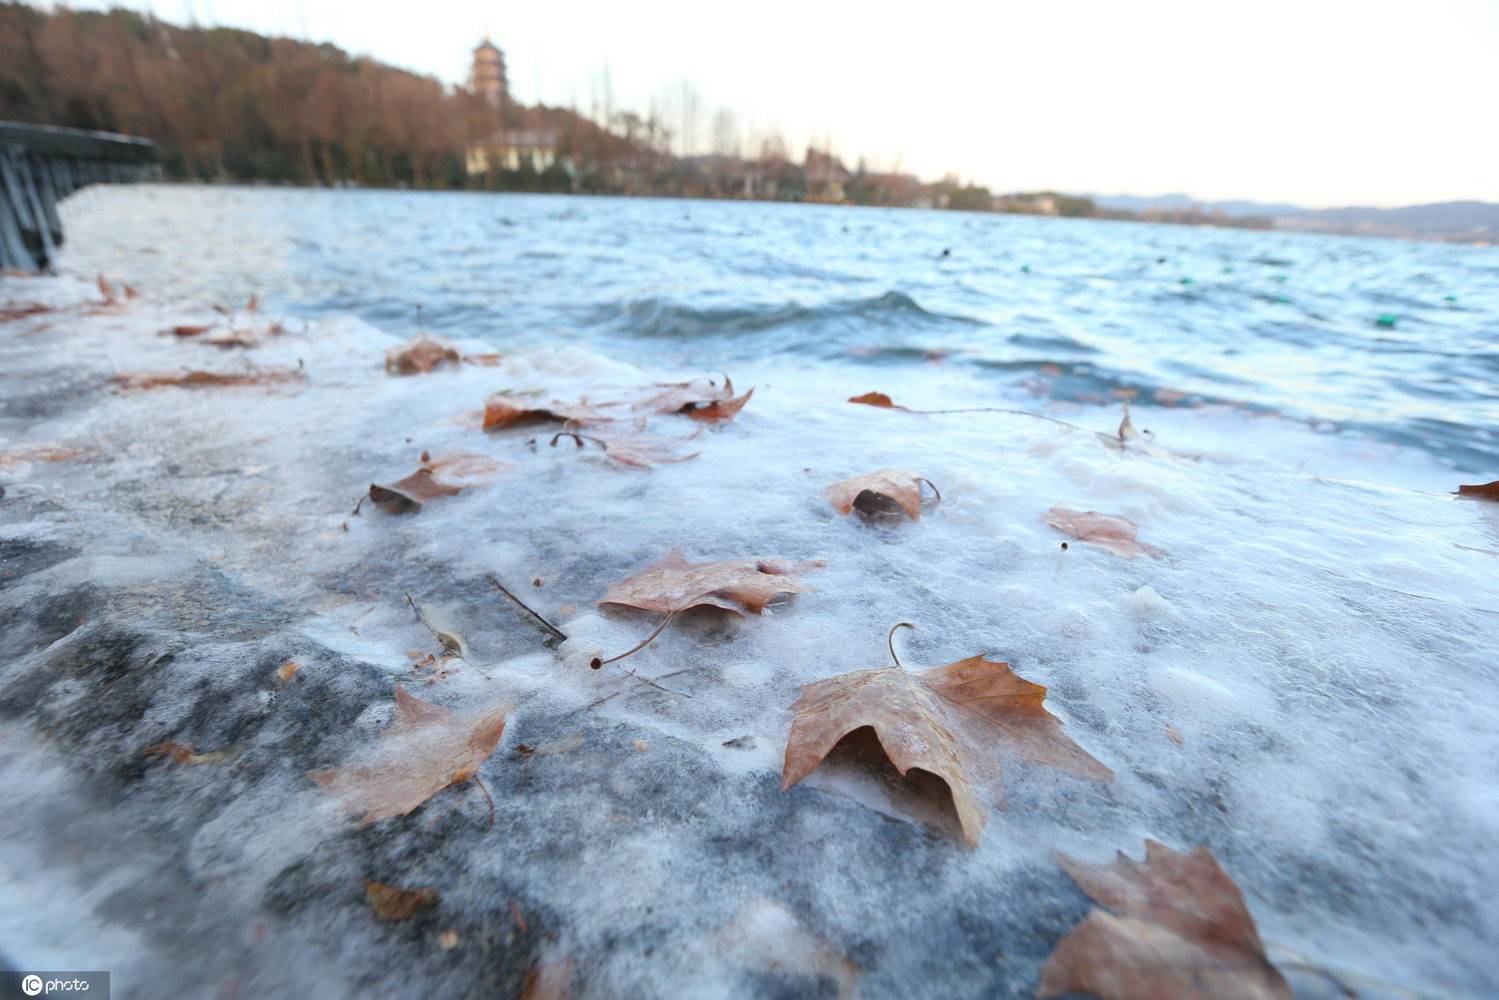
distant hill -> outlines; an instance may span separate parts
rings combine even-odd
[[[1271,219],[1275,229],[1499,244],[1499,204],[1476,201],[1457,201],[1390,208],[1358,207],[1311,209],[1285,203],[1265,203],[1241,200],[1198,201],[1185,194],[1175,193],[1149,197],[1125,195],[1089,196],[1102,208],[1148,215],[1154,212],[1180,212],[1195,207],[1206,213],[1219,213],[1231,217],[1261,217]]]
[[[1474,201],[1456,201],[1386,209],[1367,207],[1355,207],[1319,210],[1304,210],[1294,215],[1275,219],[1275,228],[1469,242],[1499,243],[1499,204]]]
[[[1264,203],[1241,200],[1213,201],[1199,201],[1185,194],[1172,193],[1158,196],[1108,195],[1087,195],[1099,206],[1106,209],[1127,211],[1135,213],[1147,213],[1159,211],[1182,211],[1196,207],[1208,213],[1218,212],[1233,217],[1276,217],[1296,214],[1306,210],[1298,206],[1285,203]]]

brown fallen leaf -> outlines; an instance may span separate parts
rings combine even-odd
[[[280,686],[285,686],[290,683],[293,678],[302,668],[301,664],[293,660],[287,660],[277,669],[277,676]]]
[[[40,445],[18,448],[0,452],[0,468],[4,468],[36,462],[54,463],[95,457],[97,453],[91,449],[82,447],[48,446]]]
[[[1499,480],[1487,484],[1475,485],[1458,485],[1457,495],[1465,496],[1495,501],[1499,501]]]
[[[998,808],[1005,809],[998,752],[1095,780],[1111,781],[1114,773],[1064,734],[1061,721],[1044,709],[1046,688],[1017,676],[1006,662],[989,661],[980,655],[914,673],[900,666],[853,671],[804,686],[792,709],[794,716],[784,756],[782,790],[789,789],[815,770],[845,736],[867,727],[873,730],[886,755],[902,776],[916,767],[941,779],[947,785],[967,844],[976,846],[988,817],[979,795],[981,788]]]
[[[779,560],[753,559],[697,563],[685,561],[681,550],[675,550],[660,561],[610,586],[599,604],[613,604],[671,615],[690,607],[704,605],[716,607],[738,614],[759,613],[778,595],[808,592],[815,589],[799,581],[796,575],[821,568],[821,561],[797,563]]]
[[[215,328],[211,325],[178,325],[171,328],[171,333],[176,336],[185,338],[198,336],[208,332]]]
[[[1166,732],[1169,739],[1178,746],[1184,745],[1185,740],[1182,734],[1173,726],[1169,724],[1166,727]]]
[[[214,765],[224,763],[233,757],[232,750],[223,750],[200,754],[196,752],[192,746],[175,741],[166,741],[146,747],[142,756],[164,756],[179,764],[200,765]]]
[[[662,386],[662,391],[634,405],[634,409],[664,414],[683,414],[700,421],[709,422],[732,419],[751,397],[753,388],[741,396],[735,397],[731,379],[725,374],[723,387],[718,386],[711,378]]]
[[[435,794],[454,785],[477,778],[479,769],[501,740],[511,705],[503,704],[461,716],[448,709],[414,697],[397,684],[395,691],[396,717],[357,764],[309,773],[309,777],[349,810],[360,814],[360,825],[410,813]]]
[[[194,370],[188,370],[124,373],[114,375],[111,380],[123,390],[141,390],[175,386],[184,387],[226,387],[270,385],[302,381],[304,377],[300,372],[291,370],[265,369],[239,373],[218,373]]]
[[[415,512],[428,502],[442,497],[455,495],[505,470],[508,466],[481,454],[469,452],[454,452],[432,459],[423,454],[423,461],[415,472],[388,485],[371,484],[368,495],[371,500],[392,514]]]
[[[513,396],[503,393],[497,393],[486,398],[482,426],[486,430],[505,428],[525,421],[548,420],[584,425],[606,421],[612,418],[584,401],[572,404],[556,401],[543,405],[530,405]]]
[[[828,487],[825,492],[835,510],[844,515],[850,514],[856,506],[867,505],[866,493],[893,502],[913,520],[919,520],[921,515],[921,483],[931,484],[930,480],[907,470],[887,468],[840,481]],[[937,487],[931,486],[935,494]]]
[[[0,322],[7,322],[38,315],[50,313],[56,311],[55,307],[39,303],[31,303],[23,305],[10,304],[0,309]]]
[[[448,342],[426,335],[419,335],[410,341],[392,348],[387,353],[385,359],[386,370],[392,374],[407,375],[429,372],[444,364],[457,365],[460,361],[459,352]]]
[[[1128,558],[1144,555],[1158,557],[1165,554],[1161,548],[1137,540],[1138,525],[1122,517],[1090,511],[1080,511],[1057,504],[1041,517],[1045,523],[1076,538]]]
[[[260,345],[261,339],[255,332],[248,330],[240,330],[230,329],[223,333],[200,338],[197,343],[223,348],[252,348]]]
[[[399,921],[408,919],[420,910],[434,906],[441,900],[437,890],[430,888],[404,889],[363,878],[366,902],[382,920]]]
[[[1084,992],[1108,1000],[1153,1000],[1164,996],[1182,1000],[1291,1000],[1289,985],[1269,961],[1241,892],[1210,851],[1201,845],[1186,855],[1147,838],[1145,862],[1137,862],[1120,852],[1112,864],[1090,865],[1059,855],[1061,866],[1094,901],[1112,912],[1096,908],[1062,940],[1043,967],[1038,996],[1045,998]]]
[[[848,398],[848,402],[883,408],[901,410],[907,410],[908,408],[894,403],[890,396],[880,392],[873,391]]]
[[[523,982],[518,1000],[570,1000],[575,963],[570,959],[555,953],[542,955],[528,972]]]

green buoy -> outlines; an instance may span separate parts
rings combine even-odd
[[[1384,328],[1391,328],[1395,327],[1399,317],[1393,314],[1383,313],[1378,316],[1375,321],[1378,326]]]
[[[1030,273],[1030,266],[1027,264],[1021,266],[1022,273]]]
[[[1451,294],[1444,296],[1444,301],[1448,303],[1455,303],[1457,300],[1457,296]]]
[[[1195,283],[1193,278],[1189,277],[1182,277],[1179,282],[1183,285],[1191,285]]]

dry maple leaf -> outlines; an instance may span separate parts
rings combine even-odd
[[[1113,864],[1091,865],[1060,855],[1060,864],[1090,898],[1113,913],[1097,908],[1060,943],[1043,968],[1038,996],[1046,998],[1082,991],[1109,1000],[1154,1000],[1163,996],[1185,1000],[1291,1000],[1289,986],[1268,959],[1240,890],[1206,847],[1200,846],[1187,855],[1147,838],[1145,862],[1137,862],[1120,852]]]
[[[434,906],[441,900],[438,891],[431,888],[403,889],[364,878],[365,899],[368,904],[382,920],[399,921],[408,919],[420,910]]]
[[[1499,480],[1487,484],[1475,485],[1460,485],[1456,491],[1457,495],[1473,497],[1483,499],[1499,501]]]
[[[309,777],[336,798],[346,809],[359,813],[361,825],[409,813],[440,791],[473,778],[500,741],[512,705],[504,704],[461,716],[448,709],[412,696],[399,685],[395,688],[396,717],[358,764],[310,773]]]
[[[817,561],[799,563],[770,559],[753,559],[698,563],[686,562],[681,550],[675,550],[660,561],[610,586],[599,604],[615,604],[669,615],[699,605],[718,607],[736,614],[759,613],[778,595],[808,592],[814,589],[798,580],[797,574],[819,569],[823,564]]]
[[[908,408],[894,403],[890,396],[876,391],[873,391],[851,397],[847,401],[851,403],[861,404],[882,408],[901,410],[907,410]]]
[[[423,453],[423,461],[415,472],[388,485],[370,484],[369,498],[390,513],[416,512],[426,503],[438,498],[454,495],[504,470],[507,466],[486,456],[470,452],[452,452],[431,460]]]
[[[545,405],[535,406],[529,405],[506,393],[496,393],[486,398],[482,426],[486,430],[504,428],[528,420],[551,420],[584,425],[606,421],[611,418],[583,400],[572,404],[555,401]]]
[[[828,487],[825,492],[832,505],[840,514],[849,515],[856,506],[867,503],[862,497],[866,494],[882,497],[898,506],[913,520],[919,520],[921,515],[921,483],[932,485],[930,480],[907,470],[887,468],[840,481]]]
[[[406,375],[429,372],[444,364],[457,365],[460,361],[459,352],[448,342],[426,335],[419,335],[411,340],[388,350],[385,359],[386,370],[393,374]]]
[[[792,708],[794,716],[784,756],[782,790],[788,789],[813,772],[843,738],[862,728],[872,728],[889,760],[903,776],[914,767],[935,775],[948,786],[963,834],[970,847],[977,844],[988,817],[978,792],[983,788],[999,808],[1004,808],[1001,773],[995,750],[1095,780],[1111,781],[1114,773],[1062,733],[1062,722],[1043,707],[1046,688],[1017,676],[1006,662],[988,661],[981,655],[913,673],[900,666],[858,670],[806,685]]]
[[[1042,516],[1043,521],[1081,541],[1098,546],[1127,558],[1145,555],[1156,557],[1164,555],[1163,549],[1137,540],[1138,525],[1122,517],[1090,511],[1080,511],[1057,504]]]
[[[113,376],[111,380],[123,390],[139,390],[174,386],[185,387],[223,387],[268,385],[302,381],[302,373],[292,370],[267,369],[240,373],[220,373],[192,370],[122,373]]]
[[[723,387],[719,387],[710,379],[661,386],[662,391],[634,405],[634,409],[664,414],[683,414],[700,421],[709,422],[731,419],[746,404],[753,392],[753,387],[740,397],[735,396],[731,379],[725,374]]]

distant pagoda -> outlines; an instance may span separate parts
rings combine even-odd
[[[482,97],[490,106],[503,111],[508,99],[508,88],[504,54],[486,36],[474,50],[469,84],[471,91]]]

